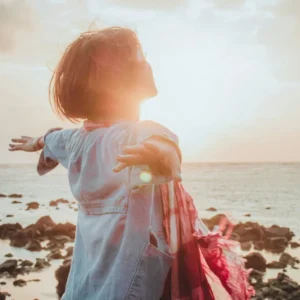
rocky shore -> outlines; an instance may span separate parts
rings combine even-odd
[[[300,244],[295,240],[293,232],[288,228],[275,225],[269,227],[265,227],[257,223],[248,221],[250,222],[240,223],[235,226],[232,235],[232,239],[240,242],[241,248],[244,252],[244,256],[247,268],[252,269],[250,280],[256,291],[256,295],[253,299],[260,300],[264,299],[275,300],[300,300],[300,286],[287,275],[287,268],[298,269],[299,263],[299,259],[290,255],[285,251],[300,247]],[[15,259],[11,253],[5,253],[5,259],[0,265],[0,300],[10,299],[9,296],[10,291],[5,291],[6,280],[13,279],[13,286],[22,287],[26,285],[33,280],[37,281],[40,279],[23,280],[22,276],[30,273],[37,274],[38,278],[38,272],[50,266],[53,260],[60,260],[64,263],[56,270],[55,275],[57,281],[56,292],[60,298],[64,291],[72,257],[76,226],[68,222],[64,223],[55,223],[50,216],[43,216],[34,223],[25,227],[18,223],[10,223],[0,224],[0,239],[9,241],[10,246],[24,249],[35,252],[46,251],[45,258],[38,258],[33,261],[25,259]],[[209,219],[203,219],[204,223],[211,229],[218,225],[223,215],[219,214]],[[279,255],[279,259],[268,263],[262,251],[273,253]],[[278,275],[274,278],[265,281],[266,272],[271,269],[278,269]],[[48,206],[57,207],[59,204],[68,205],[69,201],[64,199],[58,199],[50,202]],[[27,204],[27,209],[37,209],[40,207],[33,202]],[[11,198],[22,198],[21,194],[10,195]],[[0,198],[7,195],[0,194]],[[210,211],[216,211],[211,208]],[[14,200],[16,204],[19,202]]]

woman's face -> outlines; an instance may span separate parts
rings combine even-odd
[[[139,84],[139,88],[142,95],[141,96],[142,100],[154,97],[157,95],[157,88],[155,82],[151,65],[146,61],[145,61],[141,69],[141,75]]]

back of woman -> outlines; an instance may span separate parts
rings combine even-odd
[[[141,180],[142,168],[130,169],[116,174],[113,170],[116,163],[116,156],[121,153],[123,146],[149,139],[149,130],[158,134],[167,134],[176,140],[176,136],[158,124],[146,122],[137,123],[133,122],[122,122],[94,129],[90,129],[87,121],[82,129],[54,131],[45,136],[45,144],[42,157],[38,167],[41,174],[46,174],[48,161],[59,162],[67,168],[71,191],[78,202],[79,206],[75,246],[72,265],[63,299],[159,299],[164,286],[165,279],[172,263],[172,258],[169,254],[163,228],[162,202],[159,189],[153,183],[159,183],[161,179],[154,177],[146,184]]]
[[[56,128],[37,138],[23,136],[19,139],[13,139],[10,150],[34,151],[43,149],[38,165],[38,174],[43,175],[61,163],[67,169],[71,190],[79,205],[74,254],[63,300],[128,300],[132,299],[157,300],[163,296],[163,300],[210,300],[223,299],[246,300],[251,296],[246,283],[247,277],[242,265],[228,264],[220,245],[227,245],[219,234],[207,234],[206,228],[196,227],[199,220],[192,199],[179,183],[181,156],[176,135],[161,125],[153,122],[139,122],[139,106],[142,101],[157,94],[152,71],[144,56],[136,34],[128,29],[114,27],[83,34],[67,48],[52,78],[50,88],[52,92],[53,105],[58,115],[75,122],[84,121],[80,129],[61,130]],[[235,279],[240,288],[234,289]]]

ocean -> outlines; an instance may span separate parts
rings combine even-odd
[[[255,221],[267,226],[274,224],[289,227],[296,235],[295,240],[299,242],[300,232],[300,163],[259,163],[255,164],[237,163],[224,164],[212,163],[183,164],[183,182],[186,188],[194,198],[200,217],[210,217],[218,213],[228,213],[234,221]],[[59,205],[59,209],[49,206],[49,202],[58,198],[64,198],[74,201],[68,186],[67,172],[61,167],[42,177],[37,176],[35,165],[0,165],[0,193],[7,194],[18,193],[23,195],[20,204],[11,204],[12,198],[0,198],[0,224],[20,222],[23,226],[34,223],[40,216],[49,215],[56,222],[62,222],[69,221],[76,224],[76,211],[63,204]],[[61,260],[52,261],[52,267],[39,273],[32,273],[26,277],[30,279],[39,278],[42,282],[29,282],[26,287],[18,288],[12,286],[11,281],[0,289],[12,292],[12,299],[18,300],[47,299],[56,299],[54,272],[57,266],[61,264]],[[8,241],[1,241],[0,246],[0,263],[5,260],[4,255],[9,252],[13,253],[15,257],[23,259],[33,259],[37,257],[46,257],[44,252],[36,253],[10,247]],[[26,211],[26,203],[36,201],[40,203],[40,209]],[[216,208],[218,212],[209,212],[205,210],[210,207]],[[299,270],[291,271],[295,278]],[[12,213],[13,217],[7,218],[8,214]],[[251,214],[250,218],[243,215]],[[71,204],[75,208],[77,204]]]

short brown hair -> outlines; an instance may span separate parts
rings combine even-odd
[[[53,108],[59,116],[76,122],[80,119],[84,119],[94,112],[96,108],[112,105],[112,91],[115,93],[125,93],[135,86],[138,74],[137,71],[141,62],[137,58],[140,52],[143,57],[141,45],[135,33],[129,29],[117,27],[111,27],[102,30],[91,32],[86,32],[82,34],[72,43],[66,49],[52,77],[49,88],[49,94]]]

